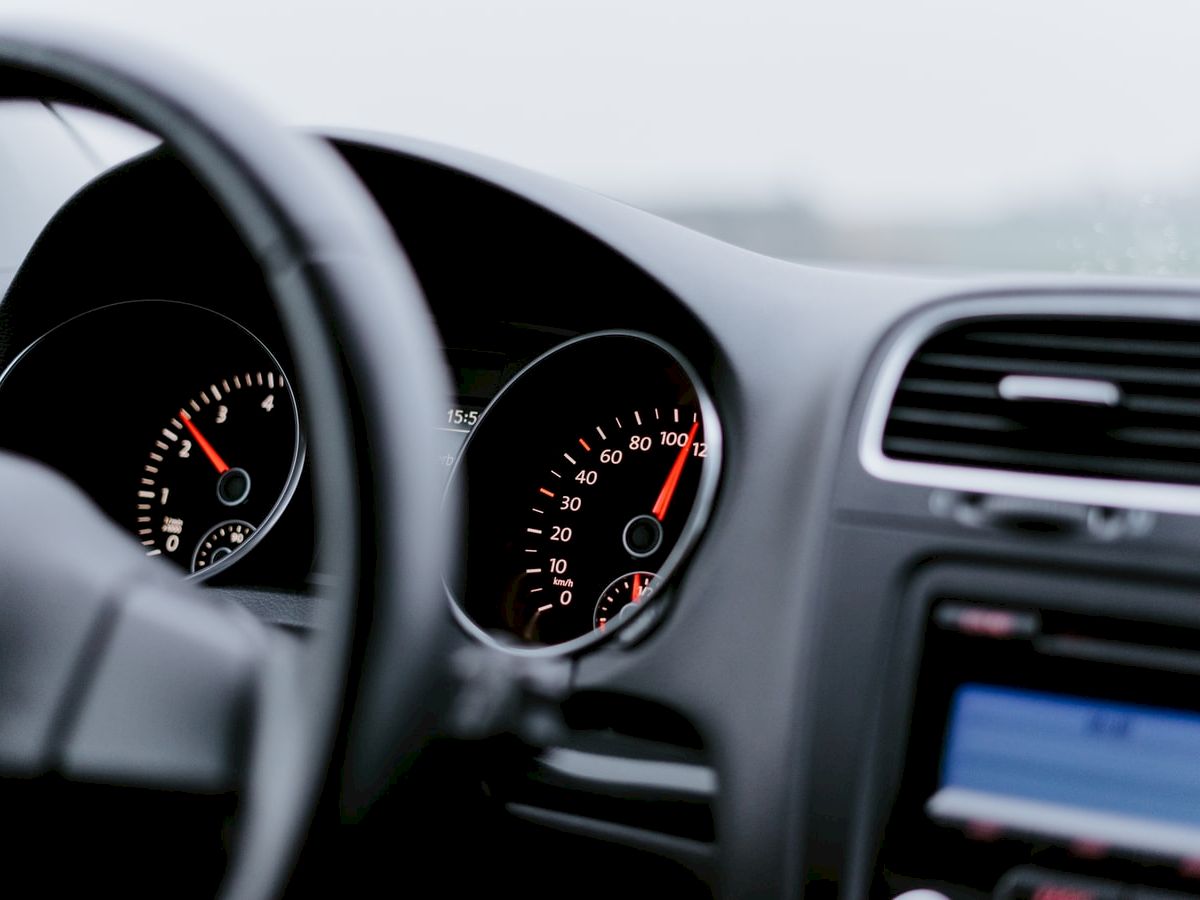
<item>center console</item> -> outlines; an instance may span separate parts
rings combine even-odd
[[[889,897],[908,888],[933,886],[946,896],[1069,900],[1171,896],[1200,893],[1200,630],[1181,623],[1194,618],[1198,599],[1187,590],[1076,577],[1066,574],[937,567],[916,579],[906,601],[906,629],[917,652],[892,661],[893,692],[880,714],[879,733],[910,735],[901,758],[882,750],[877,757],[871,796],[889,798],[873,893]],[[1119,612],[1139,609],[1136,620]]]

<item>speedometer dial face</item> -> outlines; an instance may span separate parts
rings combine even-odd
[[[625,333],[606,333],[575,340],[534,362],[493,402],[468,444],[455,476],[467,490],[468,530],[467,560],[451,589],[469,624],[498,642],[528,646],[563,645],[604,637],[633,619],[659,593],[700,528],[714,492],[721,443],[714,411],[689,370],[673,351],[651,338]]]

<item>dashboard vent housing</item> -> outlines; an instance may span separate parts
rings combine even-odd
[[[1064,315],[1025,315],[962,319],[932,334],[917,347],[901,371],[878,438],[884,460],[1009,472],[1174,485],[1200,486],[1200,322],[1184,320]]]

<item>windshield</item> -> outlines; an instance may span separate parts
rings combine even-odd
[[[1200,123],[1192,108],[1200,67],[1194,44],[1200,9],[1192,0],[1056,0],[857,2],[646,0],[437,0],[382,3],[377,0],[217,0],[185,5],[147,0],[5,0],[3,11],[88,23],[140,36],[221,74],[292,123],[387,130],[462,146],[570,180],[756,251],[826,265],[942,271],[1045,270],[1180,275],[1200,272]]]

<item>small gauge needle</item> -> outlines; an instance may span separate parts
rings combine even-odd
[[[230,468],[183,410],[180,410],[180,416],[183,423],[219,474],[225,474]]]
[[[642,592],[641,577],[640,573],[635,573],[631,594],[631,602],[638,603]]]
[[[694,422],[689,432],[686,440],[682,446],[672,467],[669,472],[652,510],[652,514],[661,522],[665,517],[668,508],[681,476],[683,468],[687,461],[690,449],[699,426],[699,422]]]

